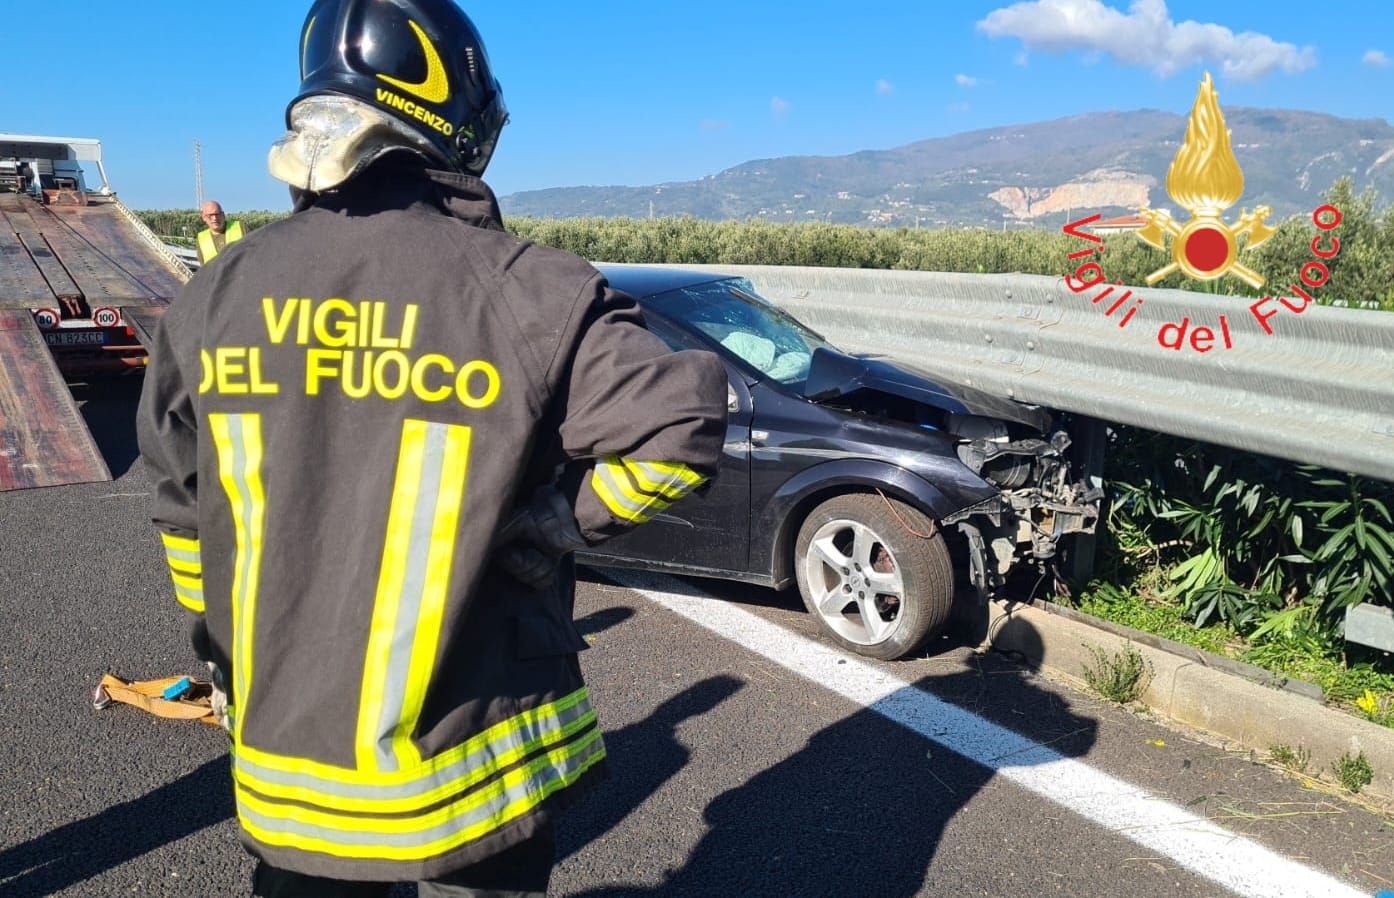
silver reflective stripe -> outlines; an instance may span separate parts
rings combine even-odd
[[[427,425],[420,480],[417,488],[404,575],[396,612],[377,731],[376,752],[379,768],[384,771],[395,771],[401,768],[393,748],[393,734],[403,718],[408,680],[425,584],[437,503],[440,499],[442,470],[448,425],[434,423]]]
[[[229,471],[220,472],[233,483],[227,497],[239,508],[234,509],[237,550],[236,562],[240,569],[233,601],[234,641],[234,693],[245,706],[249,697],[248,664],[244,662],[250,654],[251,646],[247,644],[252,637],[250,597],[254,591],[254,579],[258,574],[256,562],[259,554],[251,544],[253,523],[258,513],[248,478],[249,455],[243,428],[248,423],[260,428],[260,415],[229,414],[225,416],[229,449],[232,463]]]
[[[201,555],[200,551],[192,550],[184,550],[166,547],[167,558],[172,562],[180,562],[184,563],[185,568],[197,569],[201,568]]]
[[[243,753],[234,758],[236,772],[259,781],[247,785],[265,794],[282,795],[292,790],[298,793],[297,800],[310,800],[302,793],[309,792],[325,807],[335,807],[334,800],[353,801],[411,801],[441,790],[481,769],[496,770],[499,757],[550,736],[585,718],[594,718],[594,711],[588,698],[584,698],[574,704],[544,715],[538,720],[521,719],[496,738],[481,745],[455,762],[437,769],[429,769],[418,778],[407,782],[371,781],[366,777],[360,782],[344,782],[308,773],[284,771],[250,761]]]
[[[660,511],[666,509],[670,503],[658,496],[646,496],[646,501],[640,502],[626,494],[637,489],[622,464],[602,461],[595,466],[595,474],[608,489],[610,501],[605,501],[618,516],[642,522],[647,520],[651,511]]]
[[[675,500],[684,496],[701,482],[702,478],[686,466],[670,465],[666,471],[663,467],[647,462],[638,462],[625,458],[622,463],[640,480],[638,485],[646,492],[656,492],[671,500]]]
[[[580,743],[566,747],[572,750],[565,756],[548,764],[521,781],[499,791],[462,813],[449,815],[436,825],[421,829],[402,831],[402,827],[410,825],[412,818],[394,817],[384,818],[344,815],[341,827],[312,822],[302,817],[318,814],[296,804],[280,805],[285,814],[264,813],[250,806],[246,796],[238,790],[238,813],[243,823],[283,838],[286,845],[304,840],[314,840],[335,845],[372,849],[405,849],[422,848],[425,856],[442,853],[455,845],[426,849],[434,843],[455,838],[460,845],[473,838],[457,838],[469,829],[478,829],[477,839],[537,806],[551,793],[570,784],[606,754],[599,730],[595,728]],[[458,803],[470,804],[472,796],[466,795]]]
[[[176,598],[187,605],[197,606],[194,610],[202,609],[205,605],[204,595],[202,589],[196,590],[179,584],[175,584],[174,589]]]

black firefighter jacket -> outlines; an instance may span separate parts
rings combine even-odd
[[[151,353],[138,419],[139,442],[155,481],[154,514],[181,604],[199,615],[231,689],[235,798],[244,842],[252,853],[281,868],[344,879],[411,880],[435,878],[531,836],[565,796],[601,774],[605,747],[575,655],[586,645],[573,626],[574,569],[568,560],[552,590],[533,592],[490,566],[493,536],[511,508],[560,471],[583,535],[592,544],[641,522],[714,474],[725,427],[725,375],[711,353],[671,351],[644,328],[637,306],[574,255],[520,241],[502,230],[495,197],[480,180],[378,163],[341,190],[229,247],[193,279],[166,315]]]

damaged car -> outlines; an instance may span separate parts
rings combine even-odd
[[[612,286],[634,297],[643,309],[648,328],[675,349],[704,349],[720,355],[728,374],[728,428],[718,475],[707,487],[640,527],[577,556],[585,564],[636,568],[749,582],[780,589],[796,584],[805,605],[827,635],[854,653],[893,660],[914,652],[945,628],[955,601],[985,601],[1023,578],[1034,584],[1059,576],[1058,564],[1072,536],[1094,532],[1102,493],[1072,471],[1068,430],[1045,409],[936,380],[903,361],[873,355],[845,353],[764,298],[743,278],[663,267],[600,265]]]

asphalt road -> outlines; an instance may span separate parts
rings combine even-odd
[[[579,590],[577,615],[591,647],[582,658],[606,732],[613,778],[565,817],[552,894],[559,896],[1072,896],[1368,895],[1394,885],[1394,825],[1362,807],[1308,788],[1252,760],[1072,691],[1001,656],[974,654],[970,635],[958,630],[922,659],[870,664],[818,642],[796,596],[722,583],[594,572]],[[94,712],[88,694],[104,670],[141,678],[198,672],[147,515],[148,480],[131,446],[129,414],[134,392],[117,390],[84,406],[119,477],[114,483],[0,494],[0,896],[216,896],[245,894],[251,863],[237,844],[224,737],[212,727],[159,720],[122,705]]]

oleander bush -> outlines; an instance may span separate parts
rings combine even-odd
[[[1220,620],[1250,640],[1309,638],[1318,649],[1335,639],[1346,607],[1361,602],[1391,605],[1394,584],[1394,484],[1128,427],[1111,427],[1105,470],[1111,493],[1107,527],[1109,541],[1098,589],[1141,589],[1147,598],[1176,603],[1198,627]]]

